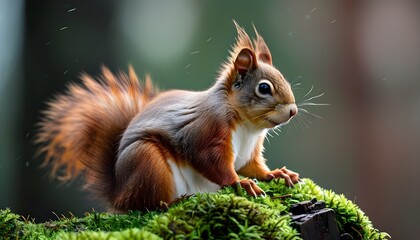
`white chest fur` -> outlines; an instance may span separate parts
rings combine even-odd
[[[179,198],[183,195],[189,195],[194,194],[198,192],[215,192],[222,187],[210,181],[191,167],[189,166],[178,166],[173,160],[168,160],[168,163],[171,169],[173,175],[174,191],[174,195],[173,199]]]
[[[261,136],[265,136],[267,130],[256,129],[252,126],[248,124],[242,124],[237,127],[232,133],[232,145],[234,153],[234,164],[235,170],[239,170],[242,167],[250,160],[258,142]]]

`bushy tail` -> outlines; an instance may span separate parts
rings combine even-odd
[[[115,75],[106,67],[102,67],[102,75],[96,79],[86,74],[82,75],[82,85],[71,84],[65,94],[60,95],[50,103],[48,108],[44,113],[44,117],[40,124],[40,131],[37,136],[36,142],[42,144],[39,152],[47,154],[43,165],[51,164],[51,175],[55,176],[64,181],[72,180],[82,172],[85,173],[86,186],[108,202],[113,202],[115,184],[114,168],[119,142],[124,131],[130,122],[143,106],[153,98],[157,92],[152,85],[150,78],[147,75],[144,87],[141,86],[134,71],[130,65],[128,76],[123,73]]]

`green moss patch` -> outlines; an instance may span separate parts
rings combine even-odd
[[[292,188],[286,187],[281,179],[265,183],[261,182],[257,184],[268,194],[265,198],[255,198],[248,196],[243,192],[239,194],[235,192],[233,188],[225,188],[216,193],[201,193],[184,200],[170,207],[167,212],[159,211],[142,212],[132,211],[126,214],[114,214],[91,212],[81,218],[73,217],[63,217],[59,220],[42,223],[36,223],[13,213],[8,209],[0,210],[0,238],[11,239],[105,239],[113,240],[122,239],[300,239],[298,232],[291,227],[291,220],[288,210],[292,204],[314,198],[325,201],[327,206],[335,210],[340,232],[348,232],[356,239],[390,239],[389,235],[374,228],[367,216],[354,203],[343,196],[328,190],[323,189],[308,179],[304,179],[303,183]]]

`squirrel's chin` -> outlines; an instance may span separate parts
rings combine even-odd
[[[280,127],[285,125],[289,123],[292,118],[290,118],[287,120],[282,122],[278,122],[275,120],[268,118],[267,118],[264,120],[268,123],[268,127],[266,128],[271,128]]]

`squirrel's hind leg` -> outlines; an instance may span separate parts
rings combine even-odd
[[[161,202],[171,202],[173,199],[174,185],[173,187],[172,173],[167,161],[166,151],[158,144],[152,141],[137,141],[124,149],[120,155],[116,164],[115,170],[116,176],[116,195],[112,204],[115,209],[124,211],[129,210],[152,210],[160,207]]]

